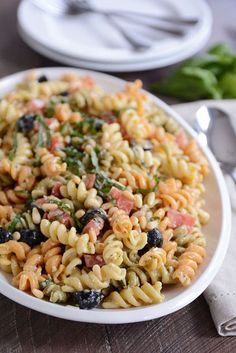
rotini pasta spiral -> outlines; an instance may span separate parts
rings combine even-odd
[[[45,148],[43,148],[38,151],[42,163],[41,170],[43,175],[48,176],[57,176],[63,174],[66,170],[67,166],[66,163],[59,163],[61,162],[60,158],[55,156],[51,153]]]
[[[80,202],[84,204],[85,208],[93,208],[100,207],[102,203],[102,198],[98,196],[97,195],[97,190],[93,188],[89,190],[87,190],[84,181],[77,177],[74,177],[73,179],[69,181],[66,185],[62,186],[61,185],[60,191],[63,196],[66,197],[70,198],[71,200],[75,200]]]
[[[103,303],[103,308],[129,308],[131,305],[136,307],[147,304],[155,304],[159,303],[163,301],[163,295],[160,293],[161,289],[161,282],[157,282],[153,285],[146,283],[139,287],[130,287],[123,289],[119,292],[113,292],[107,297]]]
[[[123,261],[123,243],[119,240],[116,238],[114,234],[110,234],[106,239],[104,243],[103,256],[105,262],[108,263],[113,263],[117,265],[121,265]]]
[[[205,249],[202,247],[198,245],[190,244],[188,248],[185,251],[179,258],[178,265],[174,273],[173,274],[173,278],[179,280],[183,286],[188,286],[190,283],[195,274],[195,272],[199,264],[201,264],[205,255]]]

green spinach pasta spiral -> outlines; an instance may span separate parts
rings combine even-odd
[[[0,269],[11,274],[14,286],[39,298],[62,304],[68,303],[86,310],[99,306],[105,308],[125,308],[161,303],[164,299],[161,285],[176,284],[189,286],[204,259],[206,242],[203,227],[209,220],[209,215],[204,209],[204,178],[209,172],[208,163],[195,141],[191,140],[178,124],[156,105],[149,96],[140,90],[142,83],[138,80],[126,86],[123,91],[110,94],[105,92],[92,78],[68,73],[56,80],[43,79],[31,73],[0,101]]]

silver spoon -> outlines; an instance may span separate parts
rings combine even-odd
[[[224,111],[218,108],[213,107],[202,106],[197,110],[195,120],[194,127],[198,134],[200,140],[204,145],[208,145],[214,154],[220,165],[223,171],[231,176],[236,184],[236,134],[233,127],[231,123],[230,116]]]

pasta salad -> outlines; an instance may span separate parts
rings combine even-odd
[[[189,138],[180,126],[154,103],[149,96],[140,90],[142,83],[138,80],[126,86],[123,91],[108,94],[90,77],[69,73],[57,80],[50,80],[44,76],[38,77],[32,72],[0,101],[0,269],[12,275],[13,285],[40,299],[44,298],[54,303],[66,303],[86,310],[99,306],[106,309],[135,307],[163,302],[162,286],[178,284],[184,286],[189,286],[205,256],[205,238],[201,227],[208,222],[209,216],[204,209],[204,190],[203,179],[209,172],[208,163],[195,141]]]

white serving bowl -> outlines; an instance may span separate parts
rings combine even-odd
[[[7,297],[22,305],[46,314],[65,319],[83,322],[104,323],[111,324],[137,322],[158,318],[176,311],[187,305],[199,296],[207,287],[212,281],[222,264],[229,243],[231,222],[231,212],[230,203],[223,175],[215,158],[207,147],[201,146],[204,154],[209,161],[211,173],[207,176],[205,181],[206,189],[206,210],[210,213],[211,217],[209,224],[204,227],[204,232],[207,239],[207,254],[202,265],[198,269],[194,280],[189,288],[184,288],[177,285],[172,285],[164,287],[165,300],[163,303],[136,308],[124,309],[103,309],[83,310],[69,305],[65,306],[48,302],[34,297],[15,288],[11,284],[11,276],[1,271],[0,276],[0,292]],[[122,80],[106,74],[66,67],[46,68],[35,69],[38,75],[44,74],[51,79],[57,78],[66,72],[73,72],[83,75],[91,75],[107,92],[112,92],[123,89],[126,82]],[[197,135],[191,127],[173,110],[166,104],[155,96],[150,95],[154,102],[168,114],[172,117],[193,137],[197,140]],[[15,85],[23,79],[27,71],[14,74],[0,80],[0,97],[14,88]]]

